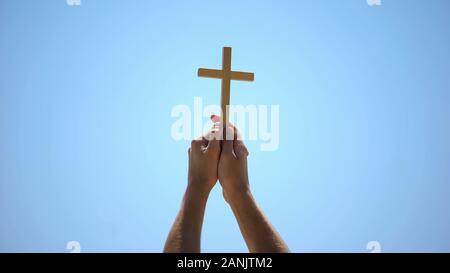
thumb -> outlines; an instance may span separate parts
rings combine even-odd
[[[233,152],[233,141],[234,131],[232,127],[227,126],[226,131],[225,138],[223,141],[223,152],[226,154],[232,154]]]
[[[206,151],[213,152],[220,152],[220,130],[214,131],[214,128],[211,132],[210,138],[208,144]]]
[[[206,152],[212,153],[216,153],[219,154],[220,152],[220,141],[216,139],[210,141],[207,147]]]

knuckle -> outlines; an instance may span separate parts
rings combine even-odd
[[[191,147],[196,147],[200,145],[201,143],[201,141],[197,139],[193,139],[191,142]]]

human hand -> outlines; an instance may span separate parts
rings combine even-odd
[[[188,182],[188,187],[198,192],[208,194],[214,186],[218,178],[218,163],[221,149],[219,139],[220,134],[218,124],[215,124],[213,128],[209,132],[202,136],[192,140],[191,145],[188,151],[189,157]]]
[[[248,151],[242,140],[242,138],[238,130],[230,122],[226,130],[226,138],[222,142],[222,147],[218,167],[218,178],[223,190],[223,195],[225,200],[230,203],[246,194],[250,192],[247,167],[247,161]],[[220,117],[214,115],[210,118],[215,122],[219,122]]]
[[[223,130],[218,117],[213,115],[211,119],[216,122],[214,128],[205,135],[192,141],[189,153],[188,187],[182,202],[182,206],[168,235],[164,248],[164,252],[200,252],[200,241],[201,231],[205,209],[209,193],[214,186],[218,178],[222,186],[224,198],[229,204],[236,218],[243,236],[248,247],[251,252],[289,252],[288,247],[259,208],[250,191],[247,167],[248,150],[243,143],[238,131],[233,125],[228,124],[226,130],[227,137],[223,140]]]

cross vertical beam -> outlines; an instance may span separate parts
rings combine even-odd
[[[212,69],[198,68],[198,76],[208,78],[221,79],[221,121],[225,129],[228,122],[229,115],[230,95],[230,90],[231,80],[248,81],[254,81],[254,73],[247,72],[233,71],[231,69],[231,55],[232,51],[231,47],[223,47],[222,66],[222,70]],[[224,130],[224,140],[226,131]]]
[[[230,100],[230,96],[231,74],[231,47],[223,47],[222,71],[223,75],[222,74],[221,89],[221,108],[222,112],[221,117],[221,124],[223,124],[225,128],[228,123],[228,119]],[[224,135],[225,131],[224,129]]]

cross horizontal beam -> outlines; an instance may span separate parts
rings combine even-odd
[[[222,56],[222,70],[215,69],[199,68],[198,71],[198,76],[208,78],[221,79],[221,122],[225,127],[228,123],[228,111],[230,103],[230,86],[231,80],[248,81],[254,81],[254,73],[249,72],[231,71],[231,47],[223,47]],[[224,136],[225,137],[226,130],[223,130]]]
[[[201,77],[212,78],[219,79],[223,79],[224,75],[223,71],[224,70],[199,68],[198,71],[198,76]],[[245,72],[237,71],[231,71],[230,74],[230,80],[249,81],[249,82],[254,81],[254,73]]]

